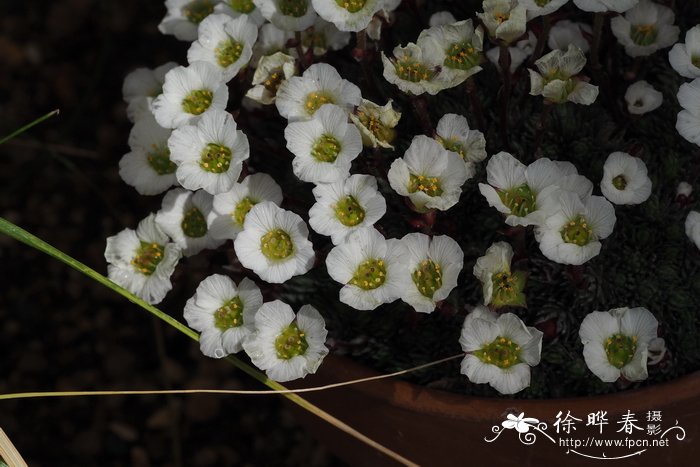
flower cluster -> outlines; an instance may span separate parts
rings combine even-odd
[[[673,45],[680,32],[671,9],[647,0],[573,0],[576,7],[596,14],[596,27],[548,16],[562,8],[576,8],[563,0],[485,0],[476,17],[458,20],[449,12],[436,13],[414,41],[385,54],[378,44],[401,2],[386,0],[297,0],[195,1],[166,0],[167,13],[158,29],[190,43],[186,66],[170,63],[154,69],[138,69],[126,78],[123,91],[132,128],[128,141],[130,150],[119,163],[119,175],[142,195],[163,195],[160,210],[106,241],[110,278],[148,302],[158,304],[172,287],[171,276],[178,263],[207,250],[225,254],[227,274],[213,274],[202,281],[184,307],[184,318],[200,335],[201,352],[216,359],[244,350],[255,365],[279,382],[314,374],[327,353],[325,320],[317,309],[306,303],[295,313],[289,303],[263,299],[314,275],[313,293],[327,288],[340,302],[356,310],[371,310],[401,300],[416,312],[465,316],[459,341],[465,356],[460,370],[474,384],[488,383],[502,394],[513,394],[530,386],[531,368],[540,362],[545,333],[528,324],[528,290],[532,285],[528,257],[549,265],[562,263],[573,276],[603,251],[604,244],[622,242],[613,233],[620,210],[633,209],[651,197],[654,186],[642,154],[618,145],[586,167],[568,162],[566,155],[540,151],[548,114],[577,104],[592,105],[606,90],[600,73],[599,38],[605,11],[612,11],[611,30],[628,55],[639,58]],[[647,377],[647,365],[660,362],[666,344],[657,337],[658,322],[649,310],[639,307],[592,312],[582,320],[579,333],[587,366],[604,382],[641,380]],[[700,146],[700,25],[669,51],[670,64],[685,78],[695,79],[679,88],[678,132]],[[541,111],[540,126],[533,129],[530,147],[510,144],[508,121],[513,91]],[[632,124],[662,105],[664,96],[645,80],[629,85],[623,101],[611,103],[616,117],[625,104]],[[484,119],[497,120],[483,111],[475,75],[490,65],[494,61],[501,84],[497,101],[500,141]],[[477,248],[451,219],[460,218],[460,226],[484,222],[504,237]],[[461,208],[468,188],[494,215],[494,221],[482,221]],[[450,102],[462,86],[469,98],[469,113],[454,103],[429,111],[430,97],[442,92]],[[481,293],[481,304],[454,309],[470,280]],[[684,227],[689,238],[700,248],[700,214],[691,210]],[[412,132],[395,102],[411,104],[423,134]],[[325,60],[327,54],[341,55],[354,36],[353,54],[363,73],[352,72],[352,60]],[[528,21],[543,16],[544,31],[528,27]],[[252,115],[262,115],[265,129],[253,128]],[[459,277],[466,264],[475,276]],[[366,97],[382,96],[383,105]],[[536,242],[540,252],[527,251]],[[378,83],[380,66],[385,82]]]

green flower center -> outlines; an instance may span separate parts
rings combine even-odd
[[[514,279],[509,271],[503,271],[498,273],[497,273],[492,276],[492,282],[495,296],[497,291],[503,293],[510,294],[514,289]]]
[[[244,44],[233,39],[229,39],[220,42],[213,51],[219,65],[224,68],[229,66],[236,62],[240,57],[243,51]]]
[[[509,18],[509,13],[504,13],[499,11],[495,11],[493,15],[495,20],[500,24],[508,20]]]
[[[256,8],[252,0],[228,0],[228,4],[230,8],[237,12],[245,14],[249,14]]]
[[[308,7],[308,0],[277,0],[278,9],[282,14],[286,16],[290,16],[298,18],[303,16],[306,14]]]
[[[542,7],[543,7],[550,3],[552,1],[550,0],[534,0],[537,6]]]
[[[430,177],[422,175],[416,175],[410,174],[408,189],[409,193],[413,193],[420,191],[432,197],[438,196],[442,195],[443,191],[441,187],[440,179],[436,177]]]
[[[356,226],[362,222],[365,218],[365,212],[363,208],[353,196],[348,195],[337,202],[334,206],[335,214],[340,223],[348,227]]]
[[[313,48],[327,49],[327,39],[325,33],[319,31],[315,31],[309,30],[304,36],[302,42],[304,47],[306,48],[315,47]]]
[[[333,135],[324,134],[312,145],[311,154],[317,161],[330,163],[335,162],[336,159],[341,150],[341,144]]]
[[[427,259],[418,264],[420,265],[412,272],[412,279],[418,290],[424,297],[432,298],[436,290],[440,289],[442,286],[442,274],[440,265],[431,260]]]
[[[191,91],[183,100],[182,103],[182,108],[184,112],[194,115],[199,115],[208,109],[212,102],[213,98],[213,91],[205,89]]]
[[[183,15],[183,16],[193,23],[198,24],[205,18],[213,12],[214,8],[214,4],[209,0],[195,0],[188,3],[180,9]]]
[[[242,315],[244,306],[240,298],[237,296],[226,302],[214,312],[215,327],[222,331],[243,325],[243,319]]]
[[[509,306],[525,306],[525,297],[522,291],[526,281],[526,274],[520,271],[513,273],[509,271],[502,271],[492,275],[492,295],[490,303],[496,307]]]
[[[460,43],[453,43],[446,51],[446,57],[443,64],[447,67],[454,69],[467,70],[477,65],[480,60],[480,53],[472,46],[470,42],[465,41]]]
[[[258,201],[254,201],[249,197],[245,197],[236,204],[234,210],[231,214],[232,220],[242,227],[244,224],[245,219],[248,213],[257,202]]]
[[[436,70],[431,69],[411,58],[407,57],[396,61],[394,65],[397,76],[405,81],[418,82],[422,80],[429,81],[436,75]]]
[[[437,136],[436,138],[446,150],[458,153],[463,160],[466,160],[466,149],[462,143],[455,138],[444,138]]]
[[[591,242],[593,238],[592,230],[583,216],[580,215],[575,218],[570,220],[560,231],[562,237],[565,242],[575,244],[579,246],[583,246]]]
[[[619,190],[623,190],[627,187],[627,182],[626,178],[622,175],[617,175],[619,176],[614,177],[612,181],[613,186],[617,189]]]
[[[232,157],[231,151],[228,147],[214,143],[208,143],[202,152],[199,164],[202,169],[208,172],[219,174],[228,171]]]
[[[181,223],[181,227],[185,235],[192,238],[199,238],[205,236],[208,230],[206,220],[201,211],[196,207],[191,207],[185,214]]]
[[[618,333],[607,338],[604,344],[604,347],[609,363],[618,369],[623,367],[632,361],[637,347],[637,336],[628,336]]]
[[[351,13],[355,13],[361,10],[365,5],[367,0],[336,0],[337,5]]]
[[[294,250],[294,246],[290,236],[288,233],[281,229],[275,229],[269,231],[261,237],[260,243],[262,252],[265,257],[271,260],[284,260],[293,254]]]
[[[357,110],[355,114],[358,118],[361,124],[380,141],[390,143],[394,140],[396,135],[395,131],[382,123],[379,117],[361,110]]]
[[[275,69],[271,71],[267,78],[263,83],[263,85],[271,94],[276,95],[277,92],[280,85],[283,81],[285,76],[283,71],[281,67]]]
[[[691,62],[695,67],[700,68],[700,56],[694,56],[691,58]]]
[[[304,354],[308,348],[308,344],[305,337],[305,333],[300,330],[295,322],[292,322],[275,340],[275,346],[277,357],[284,360],[288,360],[294,357]]]
[[[509,208],[512,214],[518,217],[523,217],[536,210],[536,195],[526,183],[517,187],[512,188],[508,190],[499,190],[498,193],[499,197],[505,206]]]
[[[498,336],[494,341],[472,353],[484,363],[492,364],[502,369],[509,368],[521,362],[520,357],[520,353],[521,347],[507,337]]]
[[[135,257],[131,261],[131,263],[138,272],[147,276],[153,274],[157,266],[163,260],[165,247],[157,243],[150,243],[141,241]]]
[[[314,91],[307,95],[304,107],[308,115],[313,115],[323,104],[334,104],[335,102],[334,98],[329,94],[325,92],[321,91]]]
[[[149,166],[159,175],[165,175],[174,173],[177,167],[170,159],[170,152],[167,146],[159,146],[153,145],[153,151],[147,154],[147,161]]]
[[[354,285],[364,290],[372,290],[381,286],[384,282],[386,278],[386,269],[383,260],[377,259],[370,259],[360,263],[353,277],[348,284]]]
[[[632,25],[630,30],[630,34],[631,38],[635,44],[642,46],[647,46],[653,44],[656,40],[658,32],[656,27],[652,24],[648,25]]]

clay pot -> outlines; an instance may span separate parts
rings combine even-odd
[[[394,379],[387,379],[305,394],[304,397],[357,430],[415,463],[427,466],[577,466],[581,465],[668,466],[697,466],[700,452],[700,371],[669,383],[602,396],[566,399],[532,400],[469,397],[426,388]],[[298,407],[293,409],[298,420],[335,454],[352,466],[395,466],[396,462]],[[346,358],[330,355],[324,362],[316,375],[308,376],[299,386],[314,386],[373,376],[377,373]],[[648,424],[660,424],[662,432],[675,425],[680,426],[666,432],[667,446],[597,447],[592,444],[600,440],[646,440],[660,439],[660,434],[647,435]],[[501,424],[509,414],[521,414],[547,424],[543,431],[555,441],[530,426],[529,433],[520,434],[514,429],[504,429]],[[554,424],[560,411],[578,418],[569,434],[564,433],[562,424],[558,434]],[[586,426],[588,414],[606,410],[608,425],[603,426],[601,435],[599,426]],[[633,429],[631,435],[624,432],[623,417],[629,410],[642,430]],[[647,422],[648,411],[660,411],[661,421]],[[588,442],[590,446],[566,446],[567,439]],[[630,456],[619,460],[597,460],[584,456],[607,457]],[[493,442],[484,441],[498,436]]]

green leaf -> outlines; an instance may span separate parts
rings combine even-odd
[[[34,126],[55,115],[59,114],[59,108],[50,112],[28,124],[24,126],[10,134],[0,139],[0,145],[23,133],[28,130]]]

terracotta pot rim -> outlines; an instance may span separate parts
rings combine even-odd
[[[674,380],[643,388],[602,395],[555,399],[537,399],[491,398],[463,395],[425,387],[395,379],[387,379],[357,384],[346,388],[387,402],[410,411],[435,414],[455,418],[474,420],[491,420],[501,418],[505,412],[515,411],[520,412],[546,414],[553,419],[559,411],[573,410],[594,412],[598,410],[606,410],[612,414],[630,411],[651,410],[672,404],[682,404],[686,401],[700,398],[700,370]],[[314,384],[323,379],[322,383],[344,381],[374,376],[382,374],[343,356],[329,355],[321,366],[319,374],[314,376],[309,382]]]

